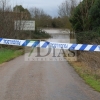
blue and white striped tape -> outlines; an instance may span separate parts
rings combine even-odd
[[[60,48],[68,50],[71,49],[69,50],[74,50],[89,51],[100,51],[100,45],[93,45],[83,44],[79,44],[65,43],[58,43],[54,42],[42,41],[38,41],[24,40],[12,39],[0,38],[0,44],[10,45],[21,46],[36,47],[47,48],[51,48],[62,49]]]

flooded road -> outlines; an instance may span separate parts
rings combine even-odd
[[[53,42],[66,43],[70,43],[70,34],[69,30],[55,29],[49,30],[51,29],[43,29],[53,37],[47,41]]]
[[[0,100],[100,100],[100,93],[97,92],[92,89],[87,85],[84,82],[77,74],[74,70],[68,63],[67,61],[40,61],[26,60],[25,62],[25,58],[28,58],[24,55],[19,57],[18,57],[11,61],[4,64],[0,65]],[[48,30],[51,35],[52,33],[53,38],[48,40],[48,41],[59,42],[65,42],[65,43],[70,41],[69,38],[69,34],[66,34],[66,36],[64,32],[64,37],[61,33],[60,35],[61,31],[52,29],[53,30]],[[49,56],[46,57],[50,57],[50,54]]]

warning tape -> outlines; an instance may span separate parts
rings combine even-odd
[[[35,47],[48,48],[63,49],[69,50],[73,50],[88,51],[100,51],[100,45],[95,45],[83,44],[79,44],[65,43],[58,43],[54,42],[42,41],[38,41],[24,40],[14,39],[0,38],[0,44],[11,45],[20,46],[22,46],[26,47],[24,46],[31,47]]]

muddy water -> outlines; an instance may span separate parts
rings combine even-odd
[[[45,31],[51,35],[53,37],[51,38],[47,41],[54,42],[67,43],[71,42],[70,41],[70,35],[69,31],[64,30],[60,29],[51,29],[53,30],[49,29],[45,29]]]
[[[42,61],[40,60],[45,61],[60,61],[58,60],[62,61],[66,61],[66,60],[61,53],[61,50],[59,49],[45,48],[39,48],[41,50],[37,50],[39,49],[37,48],[35,48],[34,52],[32,52],[30,57],[28,57],[29,53],[27,54],[26,52],[26,55],[25,60],[28,61],[26,60],[30,61],[28,60],[33,61],[33,60],[38,61]],[[45,41],[53,42],[62,43],[69,43],[70,41],[69,33],[70,32],[59,29],[46,29],[44,30],[52,36],[53,37]],[[38,57],[36,56],[40,54],[42,56],[38,56]],[[69,52],[67,50],[66,49],[65,52]],[[66,57],[68,54],[69,53],[67,53]]]

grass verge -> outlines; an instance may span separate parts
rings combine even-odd
[[[23,54],[23,50],[16,50],[4,49],[0,49],[0,64],[1,64],[10,60],[14,59],[14,58],[19,56]]]
[[[95,75],[93,73],[92,75],[92,71],[90,74],[90,72],[85,66],[82,62],[77,62],[79,61],[75,62],[69,62],[70,65],[73,66],[77,73],[83,78],[85,82],[95,90],[99,92],[100,92],[100,79],[96,79]]]

